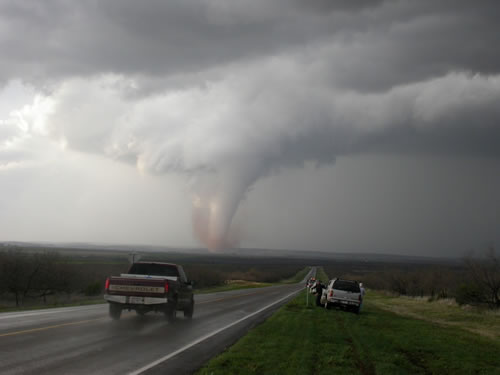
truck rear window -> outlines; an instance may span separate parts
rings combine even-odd
[[[358,293],[360,293],[360,289],[358,283],[354,281],[342,280],[336,280],[334,284],[333,289],[341,290],[349,292]]]
[[[164,276],[175,277],[179,276],[177,269],[177,267],[170,265],[159,264],[151,263],[152,264],[144,263],[134,263],[131,267],[128,273],[130,274],[145,275]]]

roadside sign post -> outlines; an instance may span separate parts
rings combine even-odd
[[[134,264],[137,258],[138,261],[140,258],[139,254],[135,252],[133,253],[129,253],[129,257],[128,258],[132,265],[133,264]]]

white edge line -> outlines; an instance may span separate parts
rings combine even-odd
[[[293,295],[298,293],[304,288],[301,288],[274,302],[252,313],[229,324],[210,333],[205,335],[169,354],[152,362],[149,364],[139,369],[129,373],[129,375],[137,375],[171,358],[196,345],[216,335],[221,332],[234,326],[251,317],[256,315],[273,306],[279,303]]]

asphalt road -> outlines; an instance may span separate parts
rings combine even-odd
[[[178,320],[170,325],[162,314],[151,313],[141,317],[132,312],[124,312],[120,321],[112,321],[108,316],[108,304],[0,314],[0,374],[141,374],[188,374],[200,367],[206,361],[245,334],[250,328],[263,320],[302,289],[305,283],[200,295],[195,295],[195,312],[192,321],[183,318],[182,313],[178,311]]]

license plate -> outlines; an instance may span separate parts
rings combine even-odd
[[[142,297],[138,297],[132,296],[130,297],[129,298],[129,303],[134,304],[143,304],[144,302],[144,298]]]

